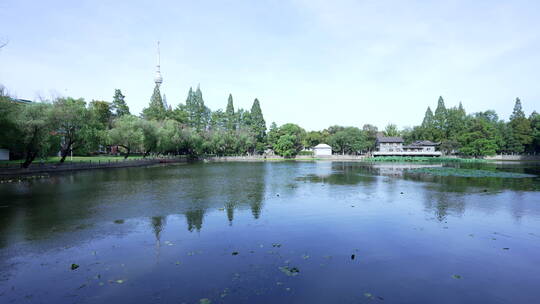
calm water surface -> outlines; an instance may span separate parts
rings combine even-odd
[[[540,303],[540,178],[484,178],[438,177],[406,171],[415,164],[374,164],[347,162],[281,162],[277,163],[217,163],[78,172],[25,183],[0,184],[0,303]],[[470,165],[466,167],[540,175],[540,165],[533,163]],[[72,263],[80,266],[72,271]]]

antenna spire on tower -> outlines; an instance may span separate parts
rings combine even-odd
[[[157,41],[157,53],[158,57],[155,76],[154,81],[157,86],[159,86],[162,84],[163,80],[163,79],[160,72],[160,43],[161,42]]]

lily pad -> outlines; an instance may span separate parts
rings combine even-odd
[[[210,304],[211,302],[211,300],[207,298],[203,298],[199,300],[199,303],[202,304]]]
[[[300,270],[296,267],[282,266],[284,267],[279,267],[279,270],[286,274],[288,276],[295,276],[299,274]]]
[[[119,284],[123,284],[124,282],[124,280],[120,279],[116,280],[115,282]]]
[[[233,257],[234,255],[238,255],[240,253],[236,251],[235,251],[233,252],[232,253]]]
[[[452,278],[456,279],[460,279],[463,277],[460,275],[455,274],[451,276],[453,277]]]
[[[77,264],[71,264],[71,270],[75,270],[75,269],[79,268],[79,265]]]

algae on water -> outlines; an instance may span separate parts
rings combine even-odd
[[[410,169],[406,172],[413,173],[420,173],[433,175],[438,176],[444,176],[467,177],[477,177],[479,178],[484,177],[507,178],[522,178],[535,177],[535,175],[520,173],[509,172],[499,171],[493,171],[473,169],[454,168],[446,167],[438,167],[434,168],[420,168]]]

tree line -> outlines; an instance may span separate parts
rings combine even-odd
[[[407,128],[401,131],[402,136],[408,141],[426,139],[440,143],[440,150],[447,154],[453,153],[477,157],[504,153],[509,154],[536,153],[540,153],[540,116],[535,110],[527,117],[522,107],[521,99],[516,98],[511,116],[508,121],[501,120],[494,110],[467,114],[461,103],[456,107],[447,108],[442,97],[439,97],[437,106],[434,113],[428,106],[421,124],[412,128]]]
[[[9,149],[15,158],[24,159],[23,167],[28,167],[35,159],[60,153],[62,164],[70,153],[78,155],[89,155],[99,152],[109,153],[117,148],[127,157],[136,152],[146,156],[152,154],[180,154],[195,157],[206,154],[229,155],[262,154],[267,148],[284,157],[292,157],[320,143],[328,143],[336,154],[357,154],[372,151],[378,135],[402,136],[407,144],[416,140],[429,140],[441,143],[440,147],[443,152],[477,157],[498,153],[540,152],[540,115],[534,112],[527,118],[518,98],[515,103],[514,110],[508,122],[501,120],[493,110],[467,115],[462,105],[447,109],[441,96],[434,114],[428,107],[421,125],[400,130],[391,123],[381,132],[375,125],[365,124],[362,128],[354,127],[332,126],[320,131],[306,131],[297,124],[289,123],[279,126],[273,123],[267,128],[259,100],[255,99],[249,110],[234,107],[233,96],[229,95],[225,109],[211,110],[205,104],[200,86],[195,90],[190,88],[185,102],[178,105],[173,109],[165,100],[156,84],[149,103],[138,116],[131,113],[124,96],[117,88],[111,102],[96,100],[88,102],[81,98],[63,97],[49,101],[20,104],[0,87],[0,146]]]

